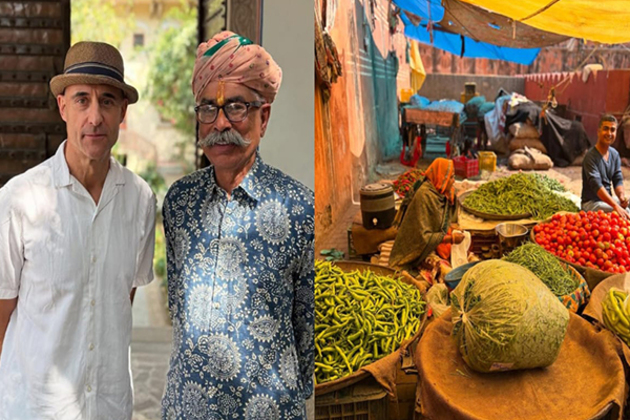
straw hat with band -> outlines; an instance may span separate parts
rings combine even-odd
[[[79,84],[106,84],[121,89],[131,105],[139,100],[137,90],[124,82],[124,66],[122,56],[116,48],[108,44],[99,42],[78,42],[69,49],[65,59],[64,73],[53,77],[50,82],[50,87],[54,96],[62,94],[67,86]]]

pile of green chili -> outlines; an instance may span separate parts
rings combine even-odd
[[[368,270],[347,273],[329,262],[317,260],[315,264],[316,275],[315,282],[315,365],[316,383],[323,383],[344,377],[377,360],[394,352],[402,342],[413,336],[419,329],[426,305],[421,296],[419,289],[392,278],[378,275]]]
[[[538,245],[531,243],[527,243],[515,249],[503,258],[505,261],[517,264],[526,268],[532,272],[557,296],[562,296],[567,295],[575,291],[579,284],[577,280],[571,276],[570,272],[562,266],[557,258]]]
[[[549,177],[545,175],[537,173],[533,173],[531,174],[526,174],[534,177],[540,182],[548,187],[551,191],[565,192],[567,191],[565,187],[557,180]]]
[[[580,209],[569,199],[554,193],[564,186],[559,183],[543,175],[519,173],[481,185],[477,190],[466,197],[463,204],[468,208],[489,214],[498,215],[516,215],[530,213],[534,219],[540,220],[545,219],[560,211],[576,212]]]

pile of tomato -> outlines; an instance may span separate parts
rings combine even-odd
[[[535,241],[540,245],[553,254],[572,263],[612,273],[630,272],[630,222],[621,218],[617,213],[591,212],[581,211],[575,214],[554,215],[549,222],[534,226]]]

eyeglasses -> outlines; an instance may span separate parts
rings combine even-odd
[[[252,102],[231,102],[222,106],[218,106],[210,104],[206,104],[195,106],[194,109],[196,113],[198,121],[205,124],[210,124],[215,122],[219,114],[219,110],[223,110],[226,117],[231,123],[243,122],[248,117],[249,108],[258,108],[262,106],[264,102],[258,101]]]

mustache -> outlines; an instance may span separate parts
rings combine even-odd
[[[199,140],[199,147],[209,147],[217,145],[233,145],[241,147],[245,147],[252,143],[251,141],[246,139],[239,133],[230,129],[229,131],[219,132],[213,131],[211,132],[203,138]]]

